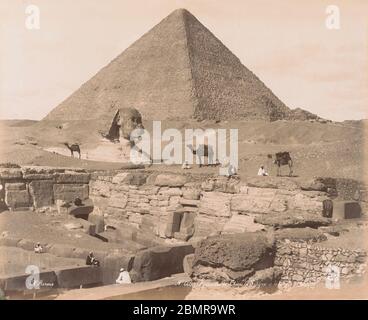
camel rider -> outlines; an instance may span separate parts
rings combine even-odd
[[[268,176],[268,174],[265,169],[263,165],[262,165],[259,170],[258,172],[258,176]]]

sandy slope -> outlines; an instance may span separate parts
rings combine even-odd
[[[237,127],[239,138],[239,157],[240,175],[245,176],[255,175],[260,164],[266,165],[273,176],[277,171],[268,158],[267,154],[285,150],[290,151],[294,161],[295,174],[299,176],[331,176],[362,179],[364,150],[364,132],[362,123],[316,123],[297,121],[277,121],[273,122],[253,121],[242,121],[222,122],[217,124],[213,121],[205,121],[199,122],[189,121],[183,122],[167,121],[162,123],[162,132],[167,128],[178,128],[183,134],[185,129],[196,128],[223,128],[228,129]],[[93,169],[115,169],[122,166],[118,163],[99,162],[76,159],[44,151],[48,148],[63,148],[63,142],[80,143],[82,152],[96,147],[101,144],[100,130],[109,130],[97,121],[50,122],[44,121],[36,123],[29,121],[0,121],[0,143],[1,149],[0,162],[12,162],[23,164],[83,167]],[[165,167],[155,165],[152,170],[165,170],[176,171],[181,170],[179,166]],[[215,173],[217,169],[209,168],[195,168],[194,171]],[[144,122],[147,131],[152,131],[152,123]],[[288,174],[288,168],[284,167],[282,172]]]

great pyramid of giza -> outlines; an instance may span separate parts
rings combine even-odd
[[[117,108],[134,107],[140,111],[144,119],[156,120],[189,118],[225,120],[238,119],[255,119],[274,120],[286,118],[290,111],[265,85],[258,77],[243,65],[240,60],[186,9],[177,9],[134,43],[47,115],[44,120],[81,120],[110,118]]]

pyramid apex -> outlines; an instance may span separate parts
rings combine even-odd
[[[175,10],[169,15],[176,15],[181,16],[187,14],[192,15],[187,9],[183,8],[179,8]]]

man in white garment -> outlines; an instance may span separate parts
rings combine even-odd
[[[129,273],[130,272],[125,271],[124,268],[121,268],[120,271],[120,273],[117,279],[116,278],[116,283],[119,284],[129,284],[131,283],[131,279]]]

